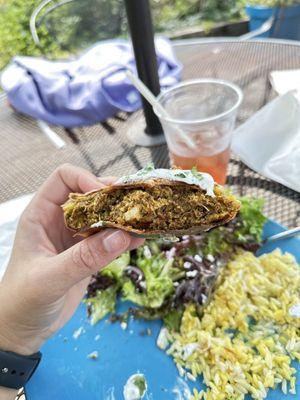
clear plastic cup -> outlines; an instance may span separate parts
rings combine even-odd
[[[164,130],[172,164],[183,169],[190,169],[195,166],[199,171],[210,173],[219,184],[225,184],[227,168],[230,157],[230,145],[238,108],[243,98],[242,92],[239,87],[229,82],[215,79],[198,79],[185,81],[159,94],[158,100],[168,113],[168,118],[161,115],[158,110],[154,110],[161,122]],[[178,128],[191,138],[196,147],[191,148],[178,133]]]

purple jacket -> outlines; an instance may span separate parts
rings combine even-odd
[[[124,71],[127,66],[135,71],[135,63],[131,45],[127,40],[118,39],[98,43],[89,49],[76,60],[61,62],[32,57],[15,57],[1,75],[1,84],[6,93],[11,104],[20,112],[49,123],[69,127],[88,125],[103,121],[121,111],[133,112],[141,107],[141,97],[126,77]],[[175,57],[170,43],[167,39],[156,38],[156,47],[160,82],[162,89],[173,85],[179,81],[182,67]]]

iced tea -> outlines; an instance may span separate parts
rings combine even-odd
[[[206,172],[213,176],[214,180],[219,184],[224,185],[226,181],[227,169],[228,164],[230,157],[230,147],[220,153],[210,156],[204,156],[186,157],[182,155],[174,153],[170,150],[170,154],[171,164],[184,169],[191,169],[195,166],[199,172]]]
[[[170,155],[171,163],[184,169],[190,169],[195,166],[201,172],[209,172],[218,184],[225,184],[227,168],[230,156],[230,145],[238,108],[242,100],[242,92],[237,86],[229,82],[215,79],[200,79],[183,82],[160,94],[158,100],[165,111],[163,116],[154,107],[154,110],[160,119],[165,133]],[[185,140],[188,135],[189,140]]]

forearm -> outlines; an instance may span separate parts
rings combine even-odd
[[[15,400],[16,397],[18,393],[18,390],[14,389],[10,389],[2,387],[0,387],[0,399],[3,400]]]

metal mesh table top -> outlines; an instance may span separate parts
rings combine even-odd
[[[6,100],[4,96],[0,100],[0,146],[1,150],[0,171],[0,202],[34,191],[55,168],[62,163],[68,162],[87,168],[97,175],[121,175],[140,168],[152,160],[157,167],[169,167],[167,147],[163,145],[151,148],[144,148],[132,145],[127,138],[126,133],[130,126],[143,118],[141,111],[130,115],[122,113],[104,123],[88,127],[68,130],[58,127],[53,128],[68,144],[65,148],[57,150],[40,131],[35,121],[14,112],[9,106]],[[184,68],[183,78],[188,79],[204,77],[213,77],[234,81],[244,90],[244,100],[238,116],[238,124],[240,124],[275,96],[269,84],[269,73],[273,70],[300,68],[300,46],[290,43],[262,41],[243,42],[237,41],[214,41],[181,44],[175,47],[176,53]],[[236,194],[265,197],[265,211],[266,215],[289,227],[300,225],[300,194],[267,179],[249,169],[234,156],[230,163],[228,174],[228,183]]]

